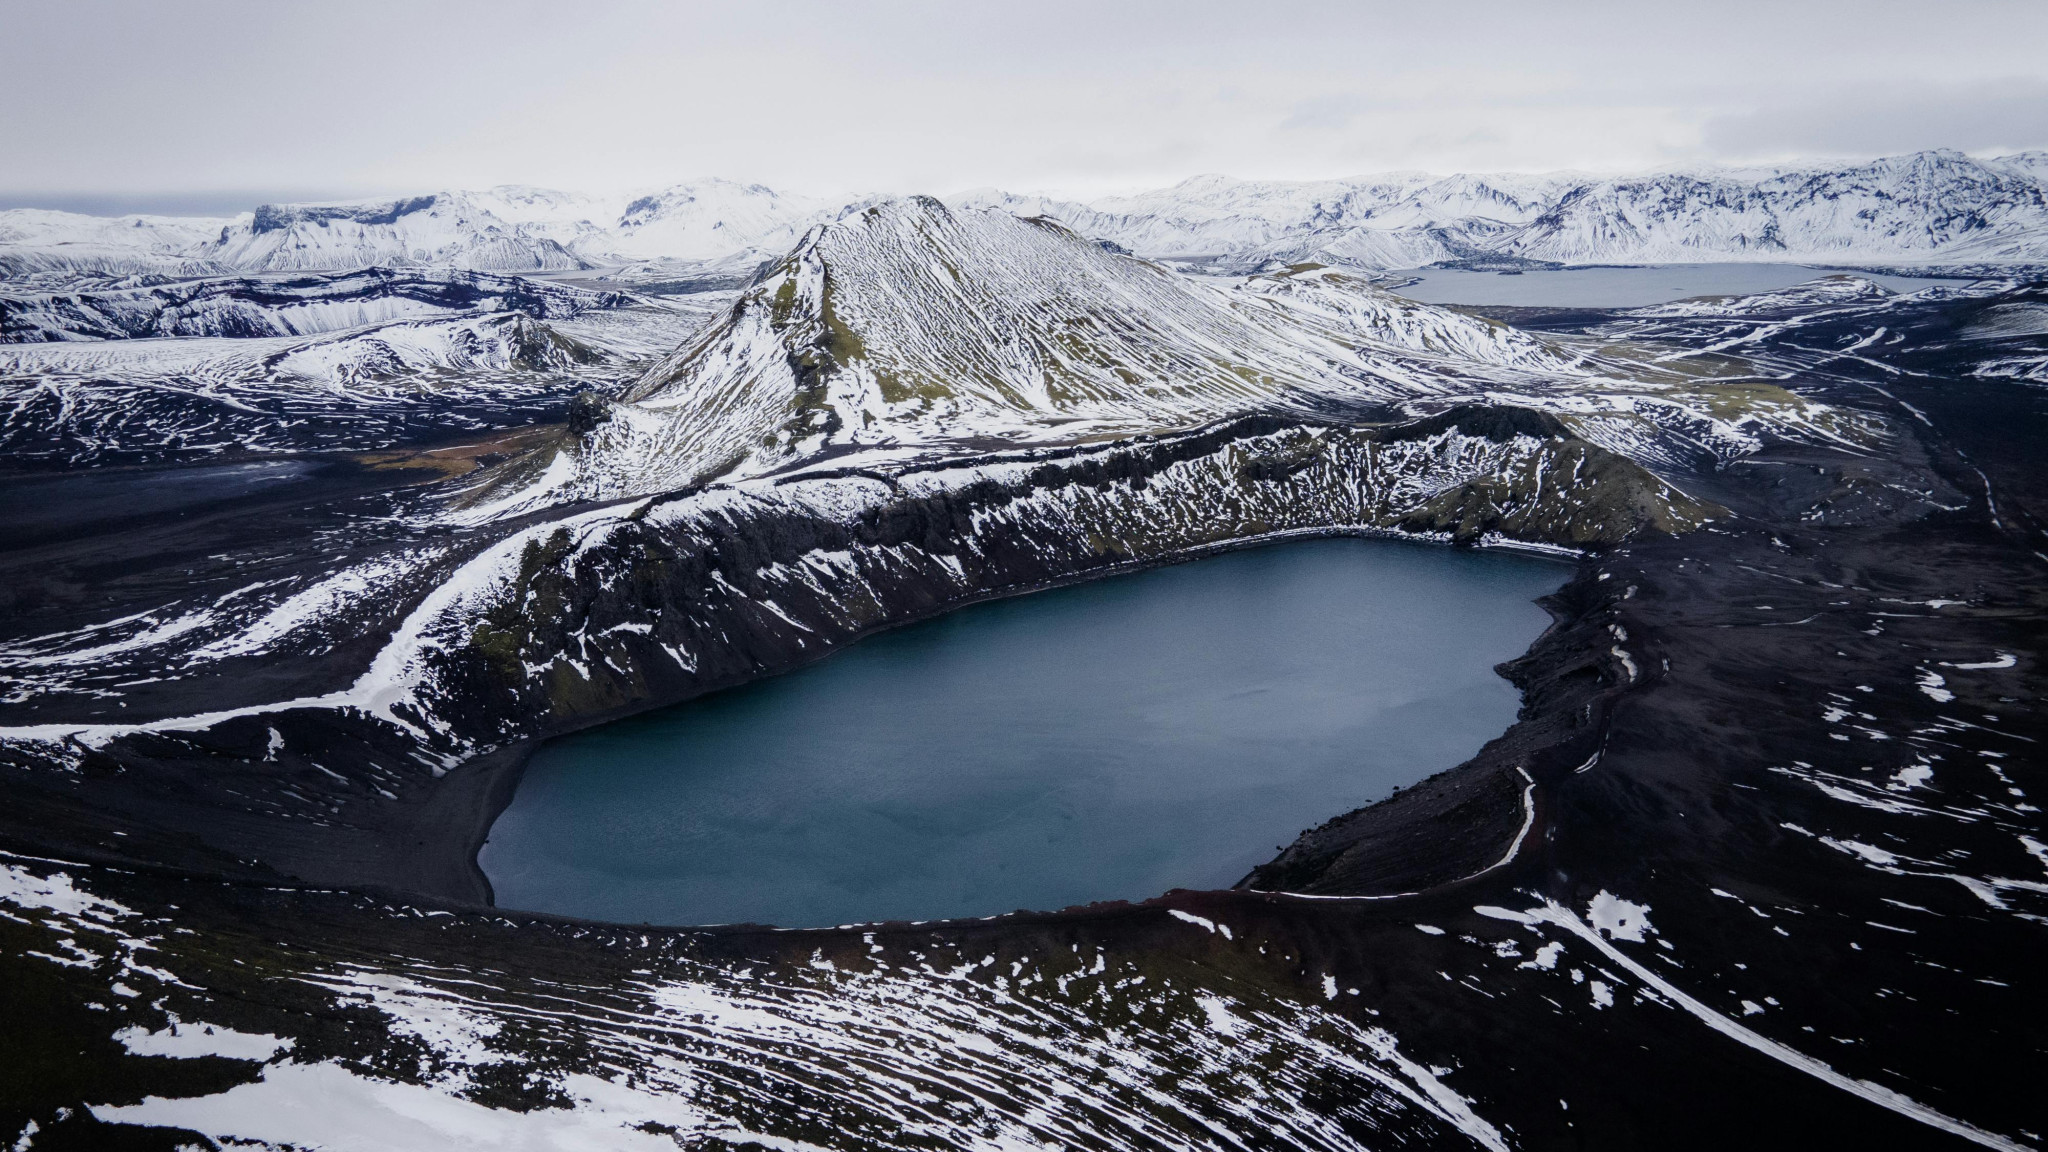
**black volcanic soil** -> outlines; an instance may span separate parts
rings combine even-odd
[[[531,1004],[549,987],[612,988],[701,965],[794,972],[826,960],[853,972],[879,954],[993,959],[984,984],[1013,959],[1105,950],[1154,980],[1311,1002],[1391,1033],[1418,1059],[1456,1069],[1447,1081],[1519,1148],[1933,1148],[1995,1143],[1910,1117],[1735,1036],[1679,1002],[1673,990],[1758,1037],[2027,1148],[2048,1134],[2048,987],[2037,976],[2048,909],[2048,837],[2042,642],[2047,622],[2047,389],[1970,377],[1950,338],[1968,314],[1930,307],[1904,349],[1794,384],[1829,401],[1885,414],[1902,435],[1878,453],[1777,444],[1684,486],[1735,514],[1702,533],[1637,541],[1591,558],[1549,605],[1558,622],[1526,655],[1502,668],[1526,693],[1522,719],[1468,764],[1306,833],[1237,889],[971,923],[807,932],[604,927],[487,909],[449,898],[468,877],[443,845],[488,826],[516,779],[516,757],[454,771],[416,808],[418,856],[381,847],[359,892],[315,891],[210,855],[177,830],[198,804],[152,824],[138,808],[115,825],[91,805],[9,804],[0,843],[26,860],[65,843],[68,867],[101,892],[189,929],[157,959],[189,982],[148,1006],[108,1005],[107,971],[31,958],[50,945],[24,923],[0,922],[0,1135],[35,1119],[57,1147],[174,1147],[180,1135],[98,1124],[81,1105],[216,1091],[255,1075],[247,1063],[134,1057],[106,1038],[124,1020],[155,1028],[173,1010],[297,1040],[295,1059],[334,1058],[408,1078],[374,1012],[345,1006],[279,974],[353,963],[465,972],[480,1003]],[[849,1146],[902,1146],[884,1113],[836,1095],[830,1072],[782,1081],[777,1135]],[[1644,938],[1603,937],[1663,986],[1569,937],[1564,959],[1546,967],[1527,928],[1501,916],[1555,904],[1585,919],[1605,893],[1648,908]],[[472,1097],[503,1108],[550,1104],[526,1073],[586,1066],[590,1026],[558,1024]],[[1442,1130],[1368,1123],[1357,1085],[1334,1076],[1310,1102],[1365,1146],[1449,1146]],[[1813,324],[1798,334],[1807,347],[1838,347],[1860,333]],[[1225,1126],[1229,1113],[1190,1096],[1184,1108]],[[1232,936],[1198,929],[1170,909],[1232,926]],[[1542,317],[1559,328],[1607,319]]]

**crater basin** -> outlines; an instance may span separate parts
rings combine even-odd
[[[1520,696],[1493,666],[1524,652],[1550,619],[1534,601],[1563,584],[1571,567],[1539,557],[1383,540],[1327,539],[1285,543],[985,604],[874,636],[800,670],[559,739],[540,748],[478,857],[501,906],[599,919],[670,924],[754,922],[790,927],[988,915],[1231,885],[1301,830],[1464,761],[1513,722]]]

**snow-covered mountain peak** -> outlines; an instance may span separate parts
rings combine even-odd
[[[584,249],[595,255],[598,248],[623,257],[715,260],[745,250],[785,251],[809,223],[824,217],[836,205],[808,197],[780,193],[765,186],[718,179],[708,179],[678,185],[634,198],[623,206],[604,240],[586,243]]]
[[[650,371],[581,436],[548,460],[508,471],[478,505],[491,514],[539,503],[668,491],[711,478],[757,475],[819,456],[954,453],[989,443],[1040,444],[1182,429],[1245,412],[1384,405],[1417,398],[1480,394],[1489,383],[1568,369],[1568,361],[1540,341],[1506,327],[1390,295],[1360,277],[1332,269],[1304,269],[1239,285],[1188,277],[1160,265],[1111,252],[1057,222],[915,197],[879,202],[809,229],[791,253],[738,297],[724,318]]]
[[[248,219],[229,226],[201,255],[226,267],[255,271],[294,271],[344,269],[378,266],[438,265],[477,271],[559,271],[582,267],[582,263],[551,237],[530,235],[484,208],[471,195],[457,193],[328,204],[261,205]]]
[[[481,191],[444,191],[412,196],[312,204],[268,203],[236,218],[179,220],[155,217],[100,218],[31,210],[0,211],[0,271],[12,275],[52,269],[115,274],[141,271],[188,275],[252,272],[343,271],[362,268],[433,266],[489,272],[549,272],[649,260],[704,262],[757,260],[787,250],[807,224],[830,216],[835,204],[736,181],[708,179],[634,195],[601,196],[521,185],[503,185]]]
[[[556,223],[586,220],[597,224],[616,214],[615,205],[619,197],[608,197],[533,186],[512,184],[495,186],[482,191],[463,194],[479,207],[506,221],[514,223]]]

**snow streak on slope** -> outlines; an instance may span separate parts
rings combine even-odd
[[[1360,992],[1336,1005],[1270,975],[1250,941],[1214,949],[1246,976],[1217,978],[1203,963],[1081,937],[1017,945],[876,932],[777,961],[707,958],[673,932],[604,933],[603,972],[566,982],[466,960],[444,963],[392,955],[309,961],[305,949],[188,930],[94,891],[104,880],[12,856],[0,861],[0,911],[26,947],[22,962],[113,973],[102,1036],[158,1064],[204,1060],[214,1075],[181,1081],[167,1094],[86,1101],[99,1121],[193,1129],[224,1145],[364,1152],[465,1149],[625,1150],[752,1146],[799,1152],[886,1147],[998,1152],[1045,1148],[1207,1151],[1278,1146],[1323,1152],[1354,1150],[1360,1130],[1443,1148],[1509,1149],[1509,1137],[1460,1086],[1441,1054],[1402,1040]],[[492,944],[514,935],[550,935],[586,956],[592,930],[432,911],[447,927]],[[307,1004],[273,1034],[229,1026],[250,976]],[[417,908],[384,906],[369,922],[387,925],[423,915]]]

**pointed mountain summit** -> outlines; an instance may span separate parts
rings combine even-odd
[[[756,475],[805,459],[861,452],[894,456],[1005,444],[1059,443],[1187,428],[1246,411],[1379,407],[1419,397],[1474,395],[1503,376],[1564,369],[1565,360],[1539,340],[1499,325],[1395,297],[1350,274],[1306,267],[1236,285],[1202,281],[1103,248],[1055,222],[989,210],[953,209],[927,197],[877,203],[810,231],[787,257],[740,296],[720,322],[653,368],[558,458],[538,483],[557,499],[627,496],[674,489],[711,478]]]

